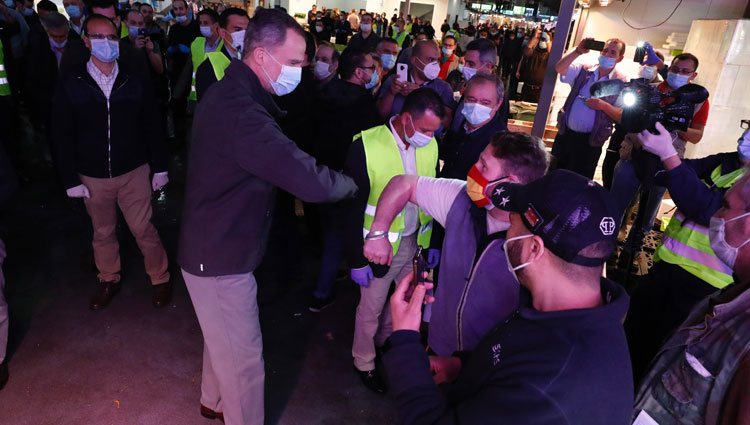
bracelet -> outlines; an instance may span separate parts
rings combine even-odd
[[[387,236],[387,232],[385,231],[371,231],[365,236],[365,240],[369,241],[381,239],[385,238]]]

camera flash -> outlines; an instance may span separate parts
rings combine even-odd
[[[635,94],[631,92],[628,92],[623,94],[623,105],[627,107],[631,107],[635,105],[637,99]]]
[[[640,41],[638,43],[637,41],[636,47],[640,48],[644,47],[645,43],[646,42]]]

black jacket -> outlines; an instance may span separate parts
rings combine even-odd
[[[243,62],[233,61],[222,80],[214,84],[197,106],[194,119],[179,247],[178,261],[183,270],[198,276],[217,276],[253,272],[263,255],[269,228],[275,187],[279,187],[308,202],[330,202],[354,195],[357,187],[351,179],[322,166],[317,166],[314,159],[297,148],[295,144],[284,135],[276,122],[283,114],[263,87],[255,74]]]
[[[599,425],[603,424],[622,425],[629,424],[633,401],[633,383],[626,339],[621,323],[628,309],[628,296],[618,284],[601,278],[603,306],[594,308],[548,312],[536,311],[528,302],[515,314],[489,332],[472,352],[459,355],[462,361],[460,374],[443,395],[434,382],[418,332],[400,330],[391,335],[390,348],[384,360],[393,396],[397,401],[401,424],[450,424]]]
[[[440,148],[440,158],[445,161],[440,174],[440,177],[465,180],[470,169],[477,161],[481,153],[490,142],[493,136],[498,133],[507,131],[507,122],[498,111],[488,123],[467,135],[463,125],[464,120],[463,115],[457,115],[454,120],[460,121],[457,127],[449,130],[443,143]]]
[[[48,124],[53,97],[58,78],[58,63],[45,32],[45,37],[30,37],[26,52],[26,60],[25,87],[27,98],[30,104],[31,115],[35,123]],[[70,43],[78,39],[74,31],[70,30],[67,43]]]
[[[80,184],[79,174],[96,178],[111,178],[127,173],[144,164],[149,163],[153,172],[167,171],[167,158],[162,127],[158,121],[157,104],[148,80],[139,74],[130,72],[125,64],[118,62],[119,70],[108,102],[102,90],[88,72],[85,64],[79,65],[76,70],[60,76],[53,102],[53,113],[51,119],[51,137],[58,169],[65,187],[70,188]]]
[[[197,100],[198,102],[204,96],[207,89],[217,81],[213,66],[208,58],[200,65],[198,67],[196,71],[195,85]],[[233,59],[226,49],[226,47],[222,47],[221,52],[228,58]]]
[[[358,49],[367,52],[374,52],[377,46],[381,39],[378,35],[373,32],[365,39],[360,31],[351,38],[348,43],[347,48]]]

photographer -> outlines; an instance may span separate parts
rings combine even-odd
[[[152,41],[150,37],[146,35],[146,27],[145,20],[142,14],[135,10],[131,10],[127,15],[126,21],[129,35],[128,40],[136,48],[145,52],[150,68],[152,75],[162,75],[164,72],[164,64],[159,44]]]
[[[615,69],[616,64],[623,60],[626,44],[620,39],[611,39],[606,42],[601,52],[597,65],[592,66],[573,62],[580,56],[589,52],[588,45],[595,40],[588,38],[583,40],[575,49],[563,57],[555,66],[556,72],[561,75],[561,81],[572,86],[571,91],[558,116],[558,131],[552,150],[554,168],[567,169],[592,179],[594,175],[604,142],[611,136],[614,122],[618,121],[616,108],[603,99],[591,98],[590,87],[598,81],[617,79],[625,81],[626,77]]]
[[[634,144],[635,135],[626,136],[621,148],[621,159],[615,167],[611,190],[617,202],[621,218],[642,187],[644,177],[638,168],[639,145]],[[649,184],[648,199],[639,215],[643,213],[643,219],[638,220],[629,235],[624,248],[625,258],[629,259],[639,251],[644,237],[651,228],[666,190],[663,186]],[[667,80],[657,85],[656,89],[661,93],[669,93],[691,83],[697,77],[698,59],[690,53],[684,53],[673,58]],[[676,131],[669,134],[671,143],[681,159],[684,155],[687,142],[694,143],[700,142],[708,116],[709,105],[707,100],[696,105],[688,131]]]
[[[616,223],[611,210],[611,195],[599,185],[569,171],[557,170],[527,185],[504,182],[491,189],[493,206],[510,213],[510,224],[503,250],[513,273],[527,292],[517,311],[497,324],[479,343],[474,350],[449,357],[427,357],[420,342],[419,330],[422,303],[431,284],[417,285],[409,302],[403,298],[413,276],[408,276],[401,281],[390,302],[394,332],[384,362],[398,407],[401,424],[545,424],[572,423],[579,424],[628,424],[633,401],[631,377],[625,340],[621,322],[628,305],[628,296],[619,285],[601,277],[602,266],[616,246]],[[452,382],[443,394],[436,382]]]
[[[663,237],[662,243],[656,250],[654,266],[634,291],[630,310],[625,325],[628,337],[636,380],[642,374],[664,338],[687,317],[690,310],[704,297],[733,282],[731,265],[724,264],[714,253],[709,243],[709,236],[714,237],[709,228],[711,217],[721,206],[723,194],[746,173],[745,167],[750,161],[750,130],[746,130],[738,142],[738,151],[718,154],[695,160],[682,160],[671,142],[671,135],[657,122],[658,135],[645,131],[637,136],[644,150],[659,157],[665,169],[656,174],[656,182],[666,187],[678,208],[671,219]]]

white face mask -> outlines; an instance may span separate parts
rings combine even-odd
[[[207,38],[211,36],[212,33],[211,28],[210,26],[200,26],[200,32],[202,36]]]
[[[263,71],[271,84],[272,88],[277,96],[283,96],[289,94],[297,87],[301,80],[301,67],[295,67],[281,64],[275,57],[268,52],[268,54],[275,62],[281,66],[281,70],[276,80],[277,81],[272,80],[266,70],[262,68]]]
[[[330,65],[324,62],[316,61],[314,69],[314,74],[317,80],[323,80],[327,78],[330,74],[331,76]]]
[[[409,116],[411,125],[414,131],[414,133],[411,137],[405,134],[406,141],[411,145],[417,148],[423,147],[428,145],[433,138],[416,130],[415,125],[414,127],[413,121],[410,114]]]
[[[370,24],[360,24],[360,30],[363,32],[370,32],[372,28],[372,25]]]
[[[728,244],[725,237],[725,224],[728,222],[734,221],[750,215],[750,212],[749,212],[727,220],[720,218],[711,217],[709,230],[710,244],[712,249],[718,258],[728,266],[728,267],[733,268],[740,248],[750,243],[750,238],[736,247],[734,247]]]
[[[478,70],[475,68],[471,68],[464,65],[462,71],[463,77],[464,75],[465,80],[469,80],[476,74]]]
[[[487,121],[489,121],[492,116],[492,108],[486,106],[478,103],[464,103],[464,105],[461,112],[468,122],[472,125],[478,125]]]
[[[241,30],[233,33],[231,33],[232,42],[232,46],[236,49],[241,52],[244,46],[245,30]]]
[[[450,48],[443,47],[442,50],[442,51],[445,56],[449,56],[453,54],[454,49]]]
[[[391,69],[395,66],[396,60],[396,56],[386,53],[381,56],[381,61],[382,59],[384,69],[390,70]]]
[[[532,234],[527,234],[525,235],[519,236],[508,239],[503,243],[503,250],[505,254],[509,270],[516,280],[520,283],[517,274],[517,270],[519,270],[530,265],[533,261],[526,262],[516,266],[513,266],[510,261],[508,247],[509,249],[509,242],[522,239],[529,238],[535,236]]]
[[[657,72],[655,67],[647,66],[643,66],[639,68],[638,77],[644,79],[648,81],[652,81],[656,75]]]
[[[437,78],[440,71],[440,65],[435,61],[425,64],[418,57],[417,60],[424,65],[423,73],[424,73],[426,79],[433,80]]]

